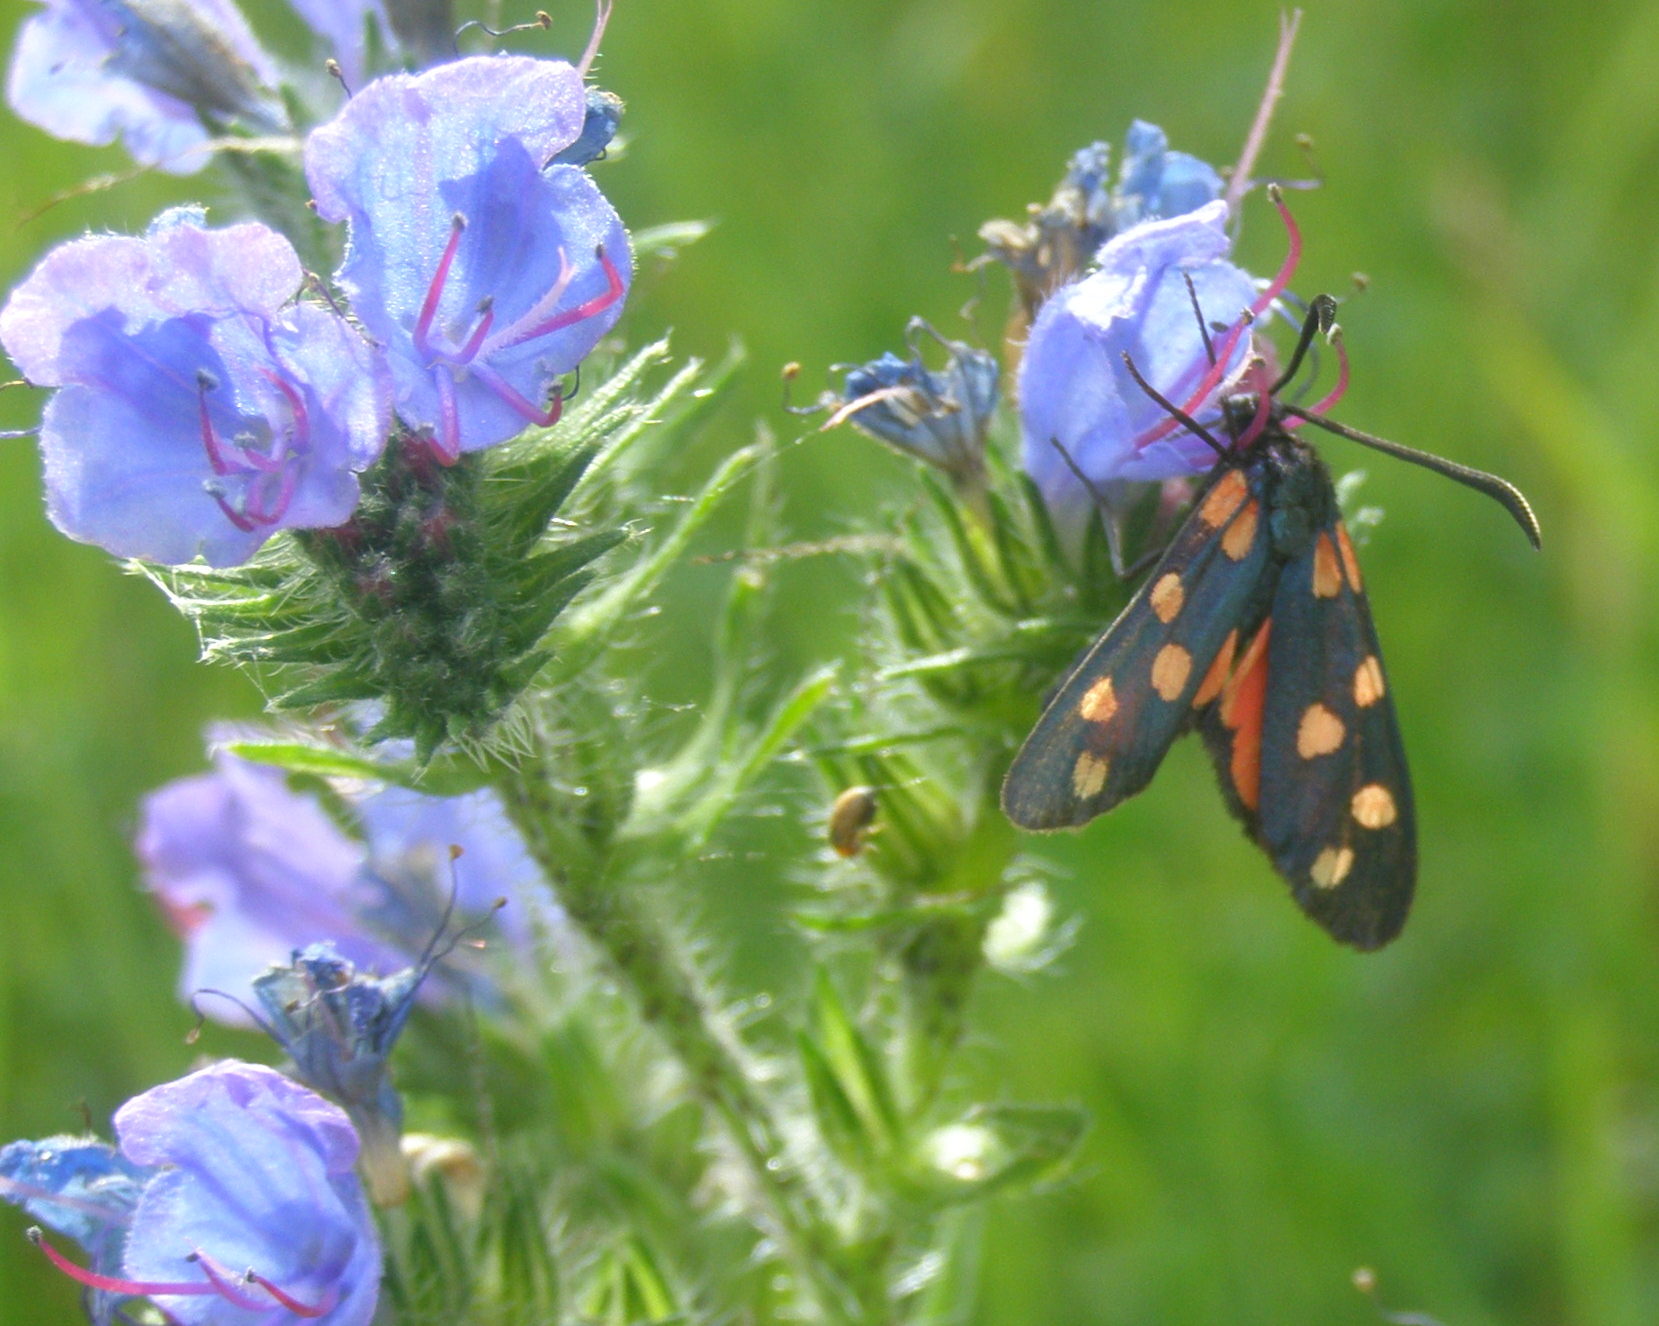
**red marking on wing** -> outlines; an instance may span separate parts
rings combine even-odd
[[[1222,723],[1233,732],[1229,771],[1234,790],[1244,806],[1252,812],[1258,810],[1260,788],[1262,725],[1267,680],[1267,646],[1272,619],[1266,619],[1244,652],[1223,691],[1218,712]]]

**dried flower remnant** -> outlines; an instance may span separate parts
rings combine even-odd
[[[49,253],[0,310],[0,341],[34,385],[57,388],[45,407],[40,431],[50,518],[65,534],[123,556],[179,565],[199,556],[215,567],[242,563],[278,528],[335,526],[348,519],[359,498],[358,474],[380,455],[390,424],[388,379],[375,351],[332,308],[290,301],[304,277],[293,249],[281,235],[256,222],[209,230],[200,211],[183,207],[161,215],[144,237],[93,236],[65,244]]]
[[[1129,128],[1116,187],[1108,186],[1110,146],[1100,141],[1075,152],[1049,203],[1031,207],[1027,221],[991,220],[978,233],[989,249],[986,257],[1010,268],[1022,310],[1021,331],[1050,295],[1085,272],[1104,243],[1118,233],[1144,221],[1184,215],[1221,196],[1223,182],[1214,168],[1190,154],[1168,150],[1166,134],[1158,126],[1136,119]]]
[[[912,354],[908,360],[888,352],[868,363],[847,368],[840,403],[823,426],[847,422],[899,450],[940,469],[958,483],[971,487],[982,481],[987,433],[999,399],[999,367],[994,357],[967,344],[942,337],[921,319],[913,319],[906,331]],[[939,342],[949,355],[945,368],[936,372],[925,367],[917,338],[923,332]]]

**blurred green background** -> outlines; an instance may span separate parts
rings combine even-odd
[[[1532,495],[1546,534],[1540,557],[1494,505],[1421,471],[1329,444],[1334,468],[1368,468],[1364,499],[1388,510],[1363,559],[1417,784],[1422,864],[1418,907],[1402,941],[1374,957],[1340,951],[1303,919],[1223,810],[1196,742],[1175,751],[1151,792],[1076,838],[1048,844],[1056,891],[1083,929],[1057,970],[1023,984],[987,979],[964,1071],[998,1099],[1082,1102],[1096,1119],[1075,1179],[990,1214],[980,1323],[1367,1323],[1379,1318],[1348,1280],[1358,1265],[1377,1268],[1385,1301],[1455,1326],[1648,1326],[1659,1319],[1659,668],[1655,591],[1659,407],[1659,4],[1411,3],[1310,7],[1263,171],[1306,175],[1293,135],[1312,134],[1326,187],[1292,197],[1308,241],[1298,290],[1342,289],[1363,269],[1372,291],[1343,312],[1356,378],[1340,415],[1352,424],[1506,474]],[[635,302],[624,325],[639,339],[673,326],[679,350],[715,354],[739,336],[752,355],[740,398],[668,487],[688,484],[763,415],[786,435],[799,426],[777,412],[777,365],[866,358],[893,346],[912,312],[955,334],[975,281],[951,272],[951,238],[1048,195],[1069,152],[1142,116],[1163,124],[1175,145],[1222,164],[1237,154],[1271,57],[1278,11],[1268,4],[1073,0],[624,0],[611,26],[599,75],[629,102],[630,149],[600,180],[632,225],[707,216],[719,226]],[[258,708],[249,684],[194,665],[191,633],[150,588],[48,529],[41,512],[37,456],[26,440],[0,448],[0,1139],[74,1129],[188,1065],[173,943],[137,886],[127,841],[141,793],[200,766],[203,723]],[[14,282],[50,243],[90,227],[138,231],[164,202],[200,196],[194,184],[148,177],[40,212],[52,196],[126,159],[53,142],[8,118],[1,127],[0,281]],[[792,450],[785,466],[791,531],[804,539],[849,531],[905,498],[903,467],[845,430]],[[775,650],[791,667],[845,648],[860,610],[855,569],[819,561],[792,570]],[[707,876],[762,949],[779,911],[765,891],[809,851],[815,807],[779,797],[798,832],[766,835],[776,860]],[[0,1324],[71,1320],[74,1296],[25,1244],[11,1216],[0,1233]],[[1283,238],[1258,198],[1241,249],[1256,271],[1272,270]],[[718,590],[720,570],[691,568],[674,587],[684,622]],[[700,680],[681,658],[659,680],[664,702],[696,696]],[[5,392],[0,419],[15,428],[36,417],[31,392]],[[588,17],[561,10],[562,50],[577,48]],[[0,0],[7,42],[26,5]]]

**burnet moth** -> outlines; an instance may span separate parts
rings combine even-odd
[[[1339,941],[1369,951],[1394,939],[1404,924],[1415,886],[1416,850],[1412,793],[1403,745],[1360,570],[1327,467],[1295,430],[1306,423],[1432,470],[1493,497],[1509,511],[1536,548],[1540,526],[1523,494],[1506,480],[1339,425],[1321,415],[1346,386],[1347,366],[1330,296],[1313,300],[1291,361],[1275,382],[1258,358],[1221,400],[1222,440],[1187,414],[1215,384],[1211,379],[1184,409],[1160,396],[1129,363],[1130,373],[1168,413],[1168,426],[1190,429],[1218,455],[1176,534],[1132,600],[1063,680],[1015,758],[1002,789],[1002,807],[1016,826],[1039,831],[1079,827],[1146,787],[1176,737],[1196,726],[1212,758],[1225,800],[1288,884],[1302,909]],[[1342,372],[1335,392],[1309,410],[1278,398],[1320,333],[1336,345]],[[1291,231],[1294,258],[1297,233],[1277,189],[1268,190]]]

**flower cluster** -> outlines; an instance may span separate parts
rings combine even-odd
[[[91,236],[52,251],[0,309],[0,342],[33,384],[56,389],[40,423],[51,519],[67,534],[123,556],[170,564],[240,565],[276,530],[341,527],[354,513],[361,476],[399,434],[414,439],[442,465],[558,419],[567,376],[620,317],[633,266],[622,221],[583,168],[615,130],[618,101],[586,84],[586,64],[517,55],[454,57],[453,39],[399,27],[408,7],[376,4],[298,6],[337,47],[337,63],[351,86],[367,71],[369,55],[448,60],[415,73],[393,72],[360,86],[336,115],[304,134],[303,165],[318,216],[345,229],[325,240],[345,253],[334,279],[346,302],[313,294],[291,238],[258,220],[212,229],[200,208],[168,212],[143,237]],[[19,113],[57,134],[93,143],[122,138],[138,161],[185,171],[212,156],[211,130],[294,134],[272,89],[281,75],[229,0],[166,4],[54,0],[25,24],[12,69],[10,96]]]

